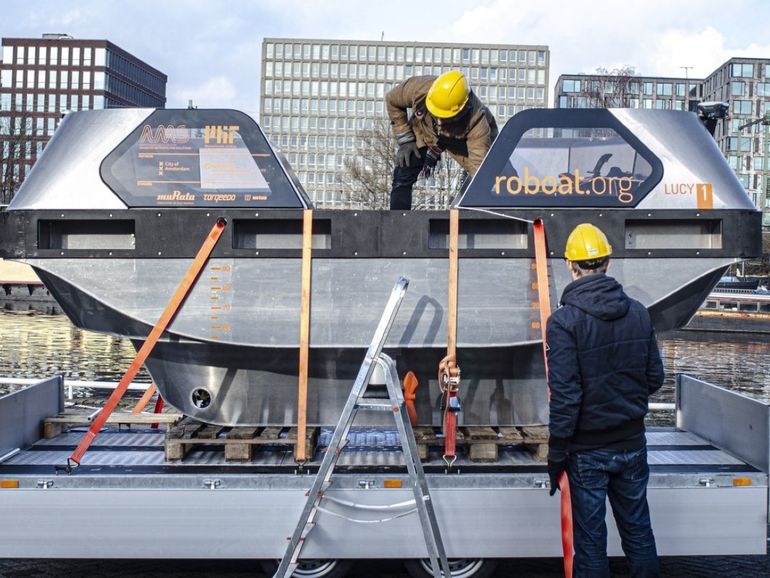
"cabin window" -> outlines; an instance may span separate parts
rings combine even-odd
[[[502,220],[463,220],[459,225],[458,249],[526,249],[528,245],[528,228],[527,223],[508,219]],[[429,227],[429,249],[447,249],[449,245],[449,220],[431,219]]]
[[[698,220],[672,219],[655,221],[639,220],[628,220],[625,224],[625,249],[722,249],[722,229],[720,220]]]
[[[264,219],[262,220],[234,220],[233,248],[240,249],[302,249],[303,243],[303,219]],[[331,220],[313,220],[312,249],[331,249]]]
[[[133,250],[135,246],[134,222],[127,220],[68,220],[64,221],[48,220],[39,220],[38,225],[38,249],[81,250]]]

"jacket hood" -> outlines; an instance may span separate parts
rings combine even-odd
[[[593,274],[571,282],[564,290],[561,301],[562,305],[571,305],[584,311],[588,314],[603,320],[611,320],[626,316],[630,306],[630,299],[624,292],[622,286],[615,279],[604,274]]]

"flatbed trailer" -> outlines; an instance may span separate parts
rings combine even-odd
[[[261,449],[248,464],[225,462],[221,450],[196,445],[182,462],[165,462],[163,429],[105,428],[72,475],[59,471],[83,434],[83,429],[41,440],[42,421],[64,408],[62,381],[58,376],[0,398],[0,558],[135,558],[280,559],[305,503],[323,448],[301,470],[285,447]],[[768,514],[769,405],[681,374],[677,378],[676,428],[650,428],[647,435],[650,467],[649,500],[660,556],[766,554]],[[522,448],[502,446],[496,463],[476,464],[461,456],[448,474],[441,456],[432,454],[423,463],[448,557],[470,559],[561,556],[559,499],[549,496],[546,466]],[[317,524],[301,553],[305,559],[423,558],[427,555],[416,514],[403,515],[403,505],[385,512],[370,507],[407,503],[412,497],[402,456],[386,439],[393,432],[370,430],[364,437],[375,445],[345,448],[327,494],[331,499],[317,516]],[[623,555],[612,516],[608,515],[609,555]]]

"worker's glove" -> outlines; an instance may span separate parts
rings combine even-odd
[[[443,151],[439,147],[429,146],[425,154],[425,159],[423,165],[423,169],[421,172],[422,178],[429,178],[433,173],[441,157]]]
[[[411,158],[413,154],[419,160],[421,157],[419,150],[416,144],[416,139],[413,133],[411,131],[395,136],[399,147],[396,154],[396,162],[397,166],[403,168],[411,166]]]
[[[562,473],[566,471],[567,461],[567,452],[568,442],[564,440],[552,437],[549,441],[549,449],[547,463],[547,468],[550,484],[549,496],[553,496],[559,487],[559,479]]]

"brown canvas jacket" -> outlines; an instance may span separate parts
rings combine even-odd
[[[494,116],[471,91],[469,106],[457,121],[437,127],[433,116],[428,111],[425,102],[427,94],[436,76],[419,76],[410,78],[393,88],[385,97],[387,110],[394,135],[399,135],[411,131],[415,134],[417,146],[438,146],[448,152],[470,175],[474,175],[497,135],[498,131]],[[407,108],[412,110],[411,120],[408,115]]]

